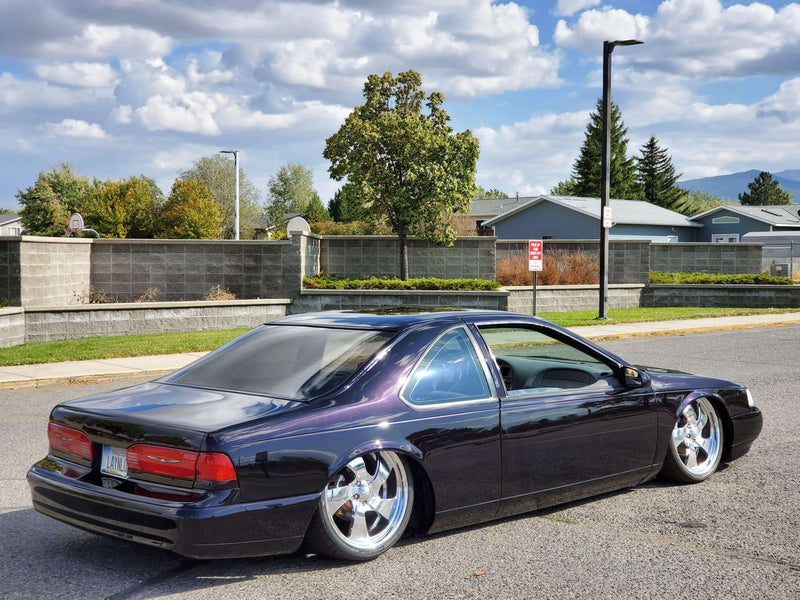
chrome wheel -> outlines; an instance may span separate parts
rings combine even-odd
[[[313,522],[309,534],[311,545],[320,552],[340,558],[361,559],[373,558],[387,549],[399,539],[408,524],[413,502],[413,483],[403,460],[395,452],[386,451],[370,453],[353,459],[329,481],[322,493],[317,514],[323,530],[315,531]]]
[[[663,470],[669,478],[687,482],[695,482],[704,480],[716,470],[721,459],[723,435],[720,419],[711,401],[706,398],[700,398],[688,404],[680,414],[673,429],[670,442],[670,450]]]

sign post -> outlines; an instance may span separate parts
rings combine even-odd
[[[537,308],[537,273],[543,269],[543,244],[542,240],[529,240],[529,269],[533,274],[532,316],[535,316]]]

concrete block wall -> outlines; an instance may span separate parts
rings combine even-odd
[[[19,257],[20,265],[20,306],[58,306],[83,303],[87,300],[90,289],[90,274],[92,241],[87,239],[32,237],[22,236],[20,243]]]
[[[417,239],[408,239],[409,277],[472,278],[494,279],[496,274],[495,247],[495,237],[459,237],[452,248],[442,247]],[[366,276],[381,276],[394,277],[400,275],[399,260],[400,252],[399,241],[396,236],[325,236],[321,238],[320,267],[323,273],[352,278],[360,278]]]
[[[699,285],[653,284],[648,286],[642,296],[642,306],[651,307],[735,307],[758,308],[800,308],[800,285]]]
[[[5,298],[11,305],[19,305],[21,298],[20,248],[21,244],[21,237],[0,237],[0,298]]]
[[[760,273],[762,266],[762,243],[653,243],[650,247],[650,269],[655,271],[674,272],[701,272],[731,274]]]
[[[649,282],[650,260],[649,246],[652,243],[648,240],[610,240],[609,245],[609,284],[644,284]],[[560,250],[567,253],[581,252],[592,255],[599,256],[599,242],[595,240],[544,240],[543,244],[545,253]],[[497,240],[497,261],[518,255],[527,256],[528,240]]]
[[[11,308],[0,308],[0,348],[9,347],[21,344],[25,342],[25,318],[24,309],[17,307]]]
[[[426,307],[438,309],[447,308],[469,308],[499,310],[507,310],[509,293],[505,291],[485,292],[428,291],[424,290],[415,291],[401,290],[390,291],[377,290],[305,290],[293,302],[289,311],[294,314],[330,310],[353,310],[383,307]]]
[[[572,285],[570,286],[537,286],[537,313],[589,310],[599,310],[599,285]],[[640,306],[642,293],[646,286],[642,284],[624,284],[620,285],[609,285],[608,308],[612,309],[625,308],[636,308]],[[532,314],[532,287],[526,286],[511,286],[502,288],[509,292],[508,311]]]
[[[289,240],[273,241],[171,240],[95,240],[92,249],[92,269],[91,284],[95,291],[101,290],[122,302],[135,300],[150,288],[156,288],[160,291],[156,299],[164,301],[186,301],[203,299],[210,289],[218,285],[231,290],[240,298],[290,298],[299,294],[301,283],[301,272],[316,273],[318,260],[318,236],[295,235]]]
[[[245,328],[250,328],[285,315],[290,302],[286,300],[233,300],[235,301],[212,302],[200,301],[194,302],[101,304],[61,307],[57,310],[40,307],[24,309],[24,342],[29,343],[82,338],[140,334]],[[2,325],[2,315],[0,315],[0,328]]]

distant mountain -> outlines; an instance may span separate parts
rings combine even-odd
[[[761,171],[754,169],[748,171],[719,176],[702,178],[677,182],[678,187],[688,190],[696,190],[713,194],[731,201],[737,201],[738,194],[747,191],[747,185],[753,181]],[[773,179],[779,183],[784,190],[794,194],[793,202],[800,202],[800,169],[772,173]]]

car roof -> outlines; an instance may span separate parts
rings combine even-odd
[[[270,322],[268,324],[364,328],[400,330],[419,325],[435,323],[442,324],[459,322],[463,320],[472,321],[503,319],[524,319],[535,322],[540,320],[526,315],[496,310],[462,309],[451,309],[436,310],[429,307],[416,308],[410,307],[364,309],[359,311],[343,310],[290,315]]]

